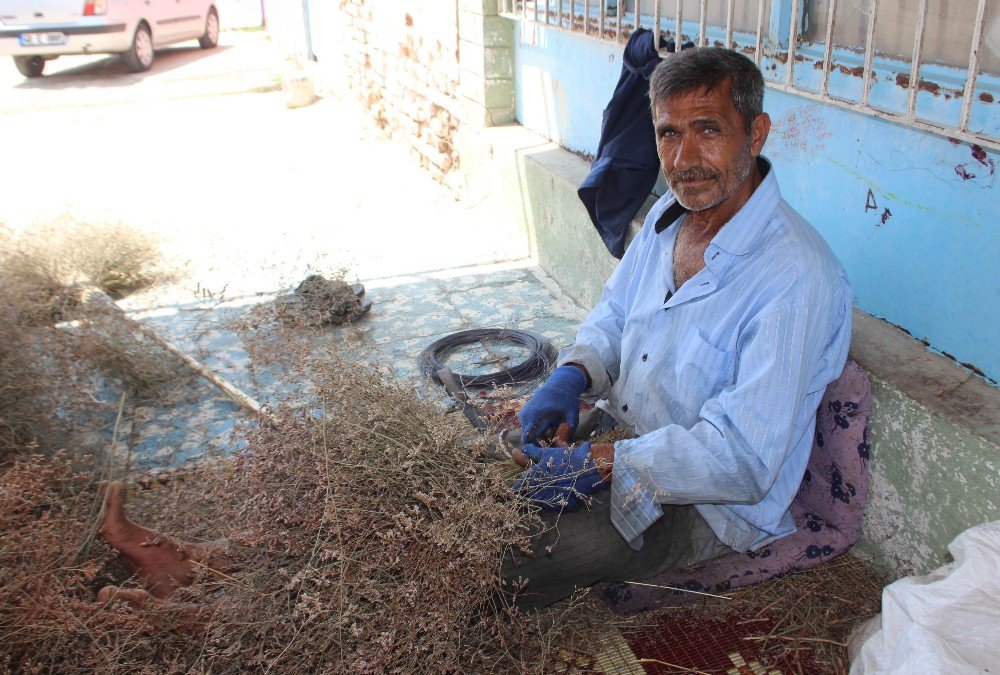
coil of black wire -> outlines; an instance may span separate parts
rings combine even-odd
[[[464,387],[485,387],[494,385],[517,384],[531,381],[546,373],[550,366],[555,362],[558,352],[549,340],[539,335],[525,331],[489,328],[465,330],[448,335],[434,342],[421,353],[418,360],[422,373],[440,385],[442,383],[436,372],[443,367],[448,355],[458,348],[468,344],[505,343],[524,347],[532,354],[522,362],[509,368],[479,375],[455,374]]]

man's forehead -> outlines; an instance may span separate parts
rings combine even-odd
[[[722,117],[738,115],[730,94],[730,86],[728,82],[711,89],[704,87],[694,89],[678,93],[660,100],[655,105],[656,118],[672,117],[696,111],[700,115],[716,115]]]

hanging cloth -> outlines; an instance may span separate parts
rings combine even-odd
[[[658,176],[659,162],[656,150],[654,128],[650,112],[649,77],[660,59],[654,44],[653,33],[646,28],[634,31],[625,45],[621,75],[611,100],[604,111],[599,146],[589,174],[578,189],[578,194],[606,246],[613,256],[620,259],[624,253],[626,236],[632,220],[650,194]]]

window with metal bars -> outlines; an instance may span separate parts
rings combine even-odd
[[[1000,99],[1000,11],[987,0],[501,0],[501,9],[506,16],[610,41],[625,42],[634,29],[658,27],[663,38],[695,41],[698,46],[727,46],[744,52],[760,66],[770,87],[994,149],[1000,149],[1000,116],[995,111]]]

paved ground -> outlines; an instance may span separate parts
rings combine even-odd
[[[308,273],[347,269],[349,277],[364,281],[375,306],[366,320],[348,329],[332,329],[323,339],[330,344],[353,338],[357,357],[391,366],[397,376],[419,381],[415,358],[433,339],[456,330],[477,327],[521,328],[542,333],[561,346],[570,340],[582,313],[526,258],[527,242],[503,234],[511,229],[487,212],[461,202],[417,167],[404,146],[386,141],[360,108],[331,98],[305,108],[288,110],[279,81],[295,69],[261,32],[224,32],[219,50],[180,46],[160,52],[150,73],[130,75],[115,57],[68,57],[52,62],[44,78],[28,81],[0,63],[0,123],[5,153],[0,168],[0,222],[18,228],[68,213],[85,220],[120,220],[156,234],[181,274],[178,283],[127,299],[123,306],[252,395],[267,402],[280,395],[288,383],[250,371],[245,350],[227,322],[248,307],[287,291]],[[136,466],[164,466],[229,446],[229,430],[244,414],[215,390],[198,381],[182,391],[165,392],[161,400],[130,404],[125,433]]]

